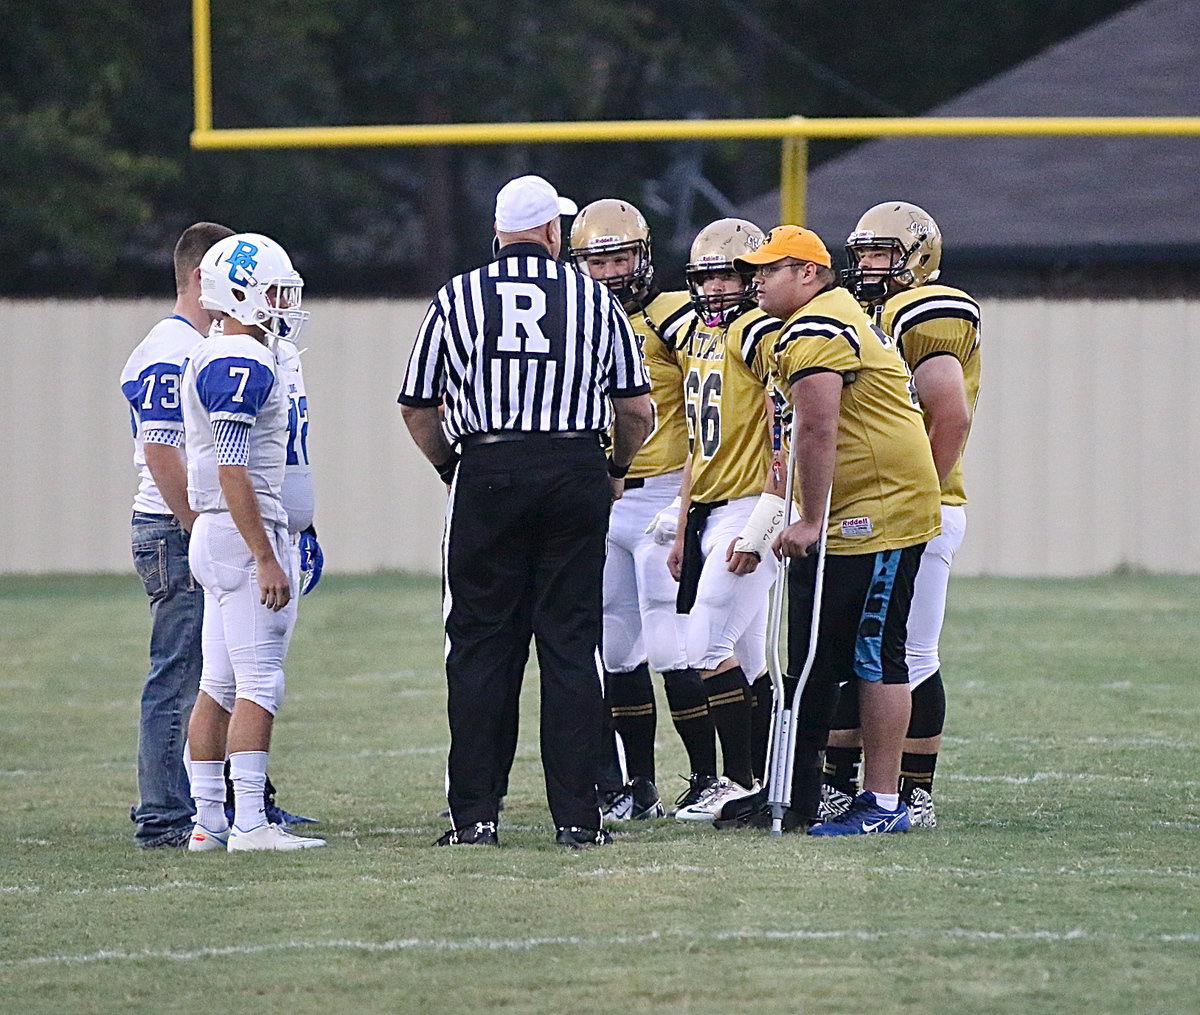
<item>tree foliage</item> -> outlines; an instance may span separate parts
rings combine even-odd
[[[660,259],[681,262],[690,236],[707,221],[778,182],[777,143],[697,142],[211,152],[192,151],[191,30],[189,5],[136,0],[0,0],[0,182],[0,226],[13,253],[0,280],[1,293],[122,294],[163,290],[174,238],[191,220],[210,219],[275,235],[293,251],[314,292],[397,294],[428,291],[450,272],[474,265],[488,254],[493,195],[505,179],[522,172],[539,171],[581,201],[621,194],[641,206],[653,225]],[[729,0],[648,3],[587,0],[385,4],[376,0],[264,0],[252,5],[213,0],[214,120],[221,127],[391,123],[916,114],[1127,5],[1129,0],[1005,0],[983,5],[915,5]],[[827,143],[812,149],[815,162],[843,146]]]

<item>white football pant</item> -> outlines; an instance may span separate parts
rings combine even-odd
[[[283,663],[295,623],[299,593],[299,553],[284,525],[268,529],[278,561],[288,576],[293,595],[285,609],[273,612],[261,603],[254,558],[230,515],[224,512],[204,512],[197,518],[190,541],[189,562],[193,574],[204,588],[205,606],[202,630],[203,661],[200,688],[226,711],[232,711],[236,697],[250,700],[273,715],[282,701],[284,686]]]
[[[671,546],[658,546],[646,531],[658,513],[679,495],[682,471],[647,478],[643,487],[629,490],[612,506],[603,579],[603,664],[609,672],[629,672],[646,660],[658,673],[687,667],[683,616],[676,613],[677,586],[666,565]]]
[[[695,603],[686,621],[688,665],[699,670],[714,670],[727,658],[735,655],[751,683],[766,669],[765,650],[768,596],[776,575],[776,562],[773,556],[760,564],[751,574],[737,575],[729,571],[726,553],[731,543],[737,539],[760,497],[756,495],[731,501],[714,510],[708,518],[700,540],[704,562]]]
[[[948,585],[952,562],[964,539],[966,526],[965,506],[941,505],[941,532],[926,545],[915,581],[907,629],[906,660],[909,672],[909,684],[912,689],[937,672],[940,666],[939,641],[944,619]]]

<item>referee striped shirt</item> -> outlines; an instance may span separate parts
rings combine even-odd
[[[535,243],[515,243],[502,248],[492,263],[451,279],[431,302],[411,353],[398,402],[422,408],[445,404],[445,432],[452,443],[470,434],[500,431],[547,432],[608,430],[613,413],[609,399],[648,394],[650,387],[637,339],[624,311],[606,287],[568,265],[554,260],[547,249]]]

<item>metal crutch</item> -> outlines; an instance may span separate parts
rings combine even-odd
[[[827,534],[831,494],[830,490],[825,503],[818,542],[816,574],[807,655],[790,702],[785,701],[785,690],[779,648],[781,622],[787,582],[788,557],[779,561],[776,578],[772,587],[767,631],[768,647],[768,668],[774,692],[771,738],[768,754],[770,759],[768,802],[771,812],[771,836],[783,835],[783,812],[790,803],[796,742],[796,720],[800,699],[812,668],[815,657],[821,605]],[[793,413],[793,424],[788,459],[788,473],[785,485],[783,528],[790,524],[799,420],[799,413]]]

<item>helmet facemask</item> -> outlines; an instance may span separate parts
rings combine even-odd
[[[918,240],[906,249],[897,238],[873,237],[867,240],[855,241],[855,234],[850,237],[846,246],[847,267],[842,273],[842,283],[861,303],[872,304],[881,302],[894,293],[911,286],[913,276],[907,265],[908,259],[920,245]],[[866,250],[887,250],[890,256],[890,267],[862,267],[860,253]]]
[[[689,260],[685,267],[685,275],[694,307],[708,326],[716,326],[732,312],[743,312],[757,305],[757,288],[753,273],[735,272],[734,259],[758,249],[765,237],[761,229],[747,219],[725,218],[711,223],[699,232],[691,246]],[[737,275],[741,283],[740,288],[732,292],[704,293],[703,288],[705,280],[717,273]]]
[[[742,311],[757,304],[757,285],[754,281],[754,275],[734,272],[732,263],[720,263],[710,265],[702,264],[688,264],[685,274],[693,305],[708,326],[718,325],[729,311]],[[741,288],[731,292],[705,293],[703,288],[704,282],[715,274],[734,274],[741,280]]]

